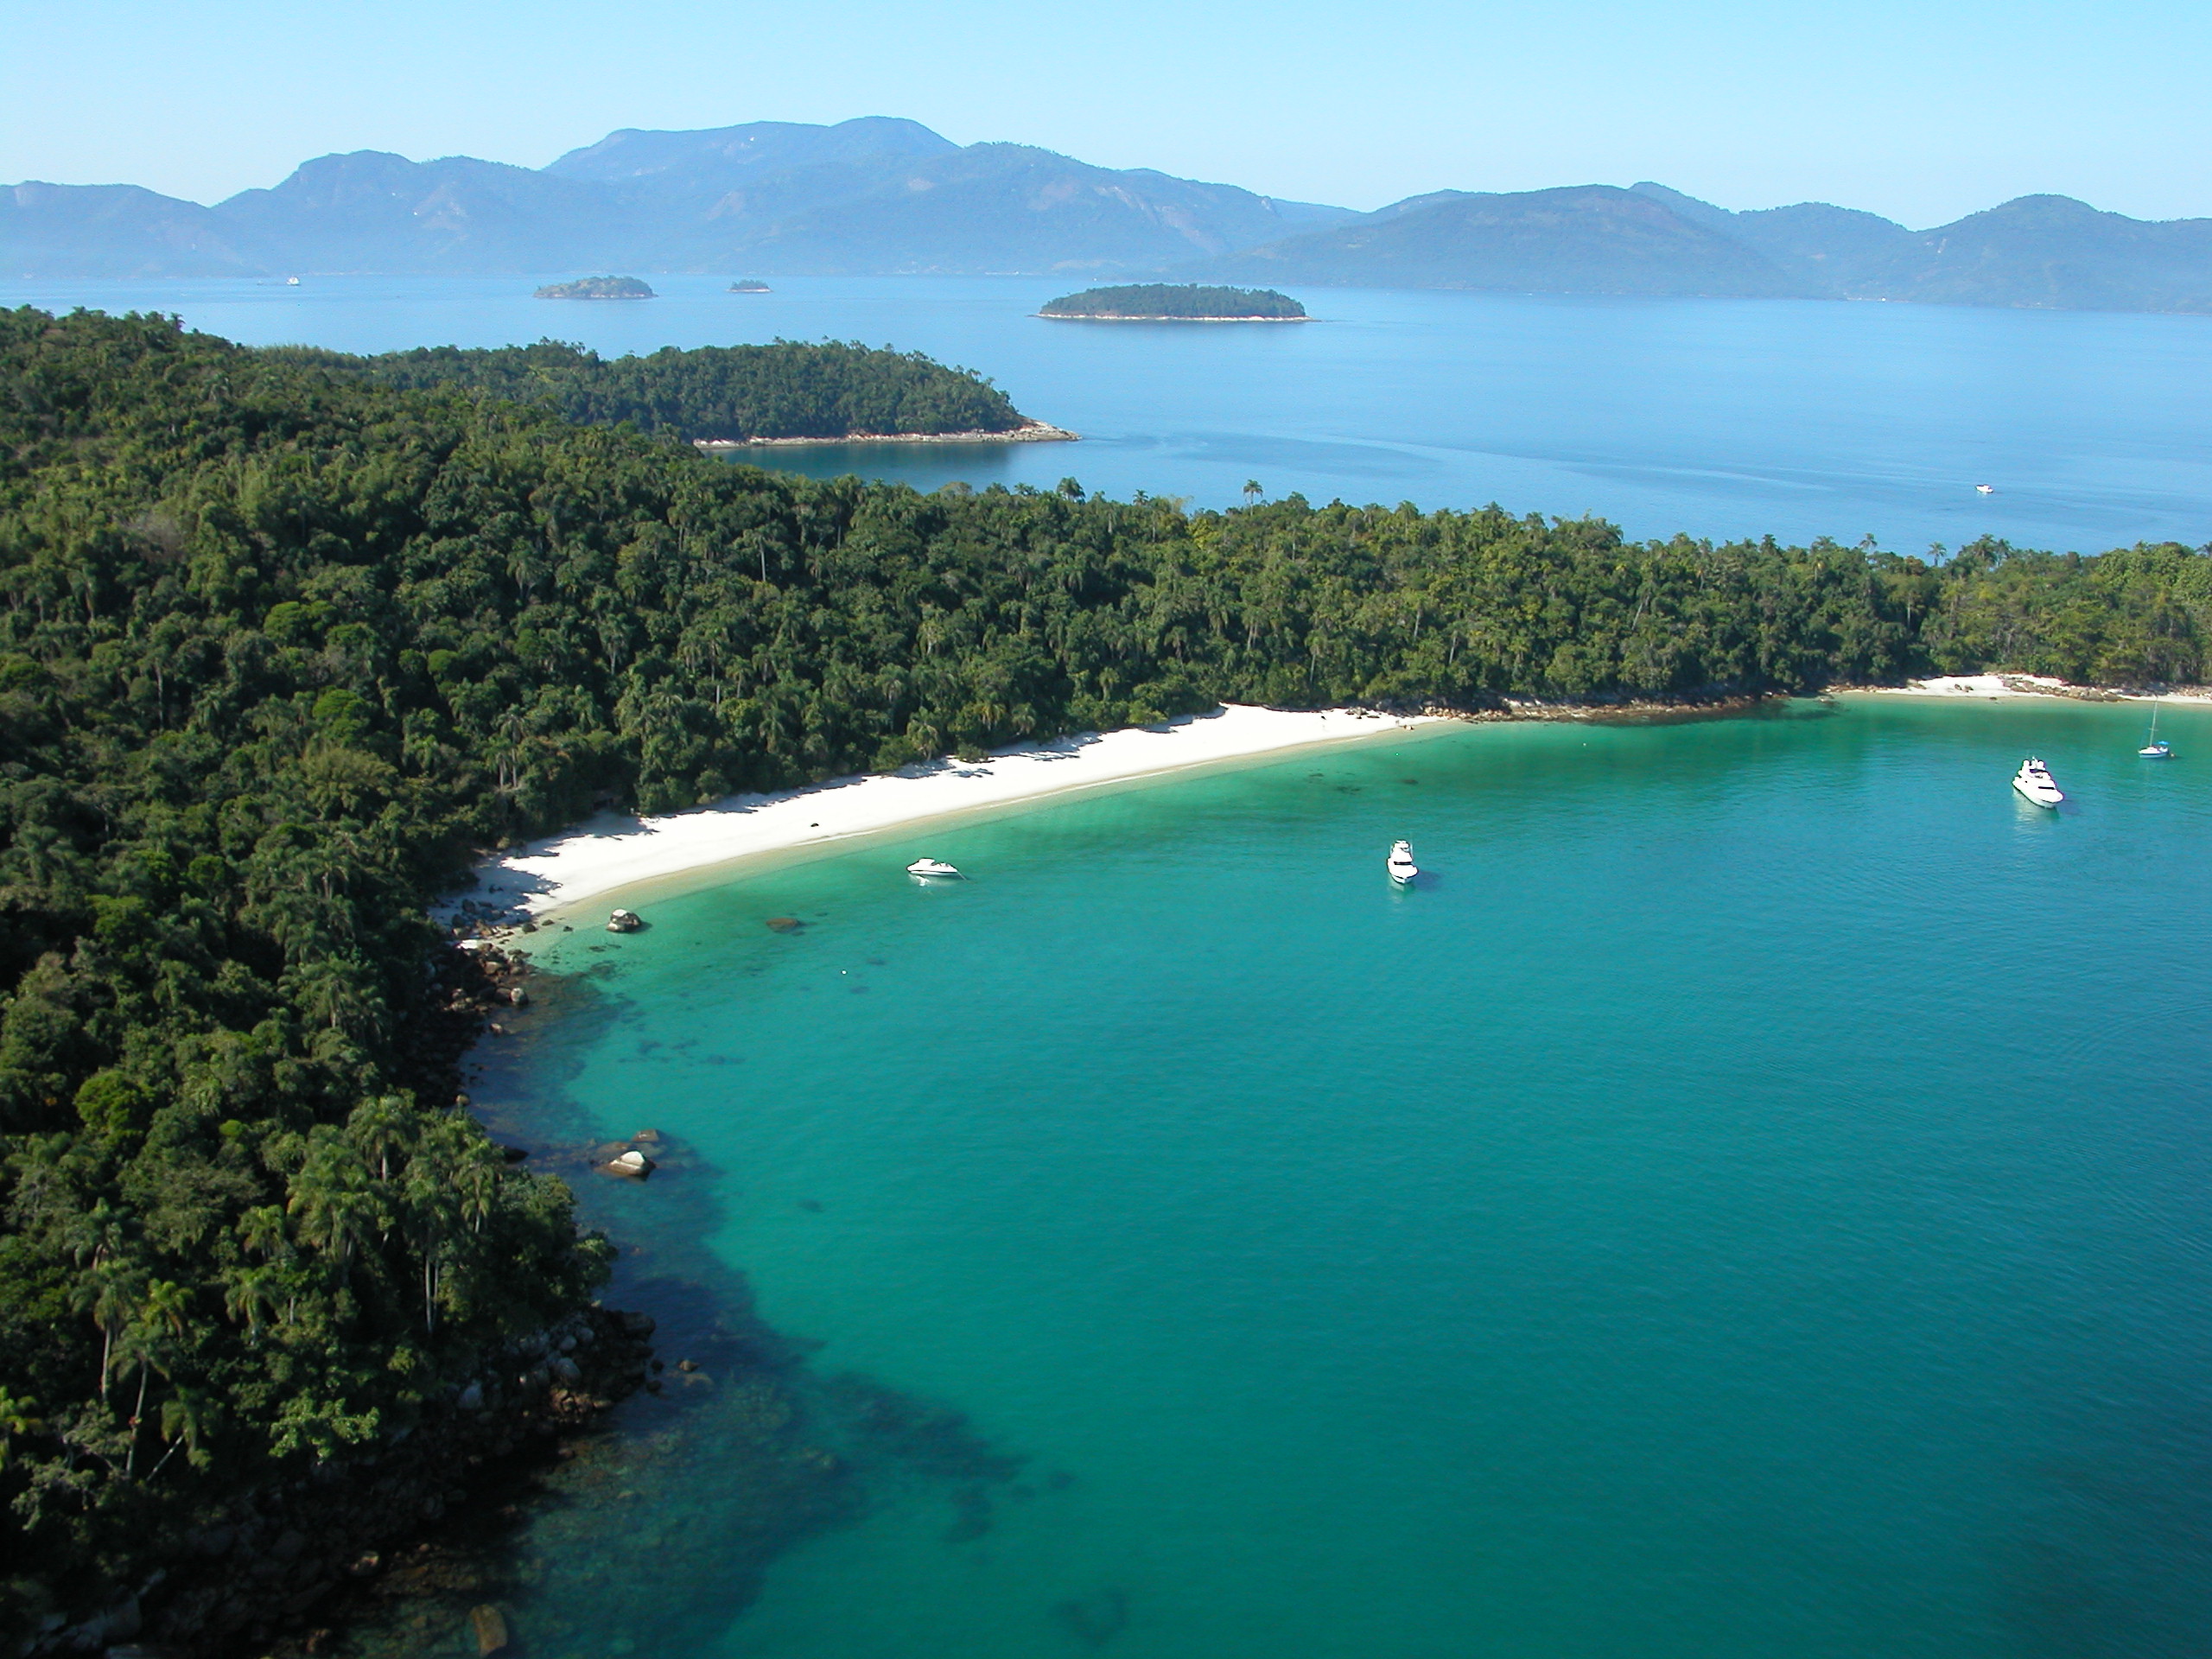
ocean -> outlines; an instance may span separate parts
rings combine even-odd
[[[1914,554],[1995,535],[2020,546],[2090,551],[2152,539],[2202,544],[2212,532],[2212,318],[1813,302],[1625,299],[1300,289],[1315,321],[1299,326],[1047,322],[1030,314],[1070,283],[1035,278],[778,279],[768,296],[731,296],[726,276],[652,276],[661,298],[632,303],[541,302],[530,297],[538,278],[307,278],[296,289],[274,281],[0,283],[0,304],[165,312],[247,344],[305,343],[354,351],[573,339],[610,355],[680,346],[831,338],[918,351],[991,375],[1025,412],[1083,434],[1080,443],[935,448],[881,445],[769,452],[772,464],[825,476],[850,470],[933,488],[951,480],[1050,488],[1068,476],[1096,493],[1179,497],[1210,508],[1240,504],[1245,483],[1312,499],[1605,517],[1637,537],[1833,539]]]
[[[1774,1659],[2202,1656],[2212,1618],[2212,1262],[2209,1260],[2212,709],[2169,710],[2172,762],[2139,761],[2145,709],[2039,698],[1951,704],[1866,695],[1719,718],[1473,725],[1083,798],[868,845],[655,901],[641,934],[556,933],[535,1007],[482,1048],[474,1090],[496,1129],[568,1171],[623,1254],[610,1301],[661,1317],[664,1392],[633,1399],[498,1552],[499,1575],[354,1650],[469,1653],[463,1605],[496,1597],[531,1653],[769,1659]],[[664,1166],[642,1185],[591,1177],[582,1148],[653,1128]],[[2024,804],[2007,783],[2032,748],[2073,797],[2057,814]],[[952,859],[971,879],[924,887],[902,873],[922,853]],[[1402,836],[1427,873],[1405,892],[1381,868]]]

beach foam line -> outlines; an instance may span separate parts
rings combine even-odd
[[[656,887],[664,894],[742,864],[911,829],[931,821],[1009,809],[1087,789],[1138,782],[1206,767],[1279,756],[1298,750],[1407,735],[1459,723],[1444,716],[1386,716],[1365,710],[1291,711],[1230,704],[1208,715],[998,751],[979,761],[942,760],[886,774],[848,777],[793,791],[734,796],[699,809],[648,819],[606,812],[570,830],[498,855],[479,866],[479,887],[440,906],[435,913],[450,919],[462,900],[525,912],[537,922]]]

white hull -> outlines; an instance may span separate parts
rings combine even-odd
[[[2012,781],[2016,791],[2032,804],[2049,810],[2056,810],[2066,798],[2053,779],[2047,767],[2039,760],[2031,758],[2016,774]]]
[[[909,874],[918,879],[934,879],[956,880],[963,879],[957,868],[949,863],[936,860],[925,858],[917,861],[906,867]]]
[[[1408,844],[1402,842],[1394,845],[1386,863],[1386,871],[1393,881],[1402,886],[1410,886],[1420,873],[1413,860]]]

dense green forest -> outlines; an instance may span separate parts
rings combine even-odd
[[[1307,314],[1300,302],[1275,290],[1190,284],[1140,284],[1096,288],[1052,300],[1040,308],[1040,316],[1069,318],[1160,318],[1193,320],[1303,320]]]
[[[657,297],[654,289],[639,279],[626,276],[610,276],[580,279],[541,287],[534,290],[534,297],[543,299],[563,299],[603,301],[641,300]]]
[[[1502,696],[1697,698],[2002,666],[2130,683],[2206,678],[2212,557],[2169,544],[2075,558],[1977,544],[1943,563],[1832,544],[1630,543],[1601,522],[1287,501],[1223,513],[1056,493],[825,483],[721,464],[630,429],[582,426],[426,372],[429,390],[391,390],[349,359],[247,350],[152,319],[0,312],[0,1599],[19,1614],[51,1592],[79,1599],[158,1554],[226,1491],[365,1446],[410,1421],[483,1344],[588,1293],[604,1248],[574,1234],[565,1189],[507,1166],[463,1112],[411,1091],[410,1035],[431,1013],[429,896],[484,848],[574,819],[605,792],[647,810],[1236,701],[1492,707]]]
[[[924,355],[836,342],[675,349],[607,360],[579,346],[543,340],[534,346],[486,349],[426,348],[363,358],[305,348],[283,348],[276,354],[395,389],[458,387],[501,398],[543,403],[569,421],[595,424],[633,423],[641,430],[692,441],[1012,430],[1027,423],[1006,396],[977,374],[942,365]]]

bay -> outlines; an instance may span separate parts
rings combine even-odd
[[[271,281],[0,283],[0,303],[163,311],[247,344],[302,342],[353,351],[573,339],[607,353],[772,340],[853,339],[918,351],[990,374],[1026,412],[1084,434],[1073,446],[838,446],[747,457],[821,476],[851,471],[933,488],[951,480],[1050,488],[1069,475],[1097,493],[1177,496],[1205,507],[1239,504],[1246,481],[1313,500],[1600,515],[1643,537],[1861,540],[1910,553],[1993,534],[2023,546],[2092,551],[2148,539],[2202,543],[2212,517],[2212,318],[1777,301],[1667,300],[1301,289],[1315,321],[1293,326],[1049,323],[1030,314],[1068,283],[1033,278],[779,279],[771,295],[730,296],[723,276],[653,276],[660,299],[628,304],[541,302],[529,296],[538,278],[308,277],[297,289]]]
[[[658,1300],[669,1354],[704,1344],[706,1382],[634,1402],[601,1461],[521,1535],[515,1626],[537,1651],[683,1651],[765,1659],[1516,1656],[1602,1659],[2202,1654],[2212,1600],[2212,1263],[2208,1262],[2212,785],[2212,710],[2169,711],[2174,762],[2137,760],[2145,710],[2037,699],[1958,705],[1864,696],[1721,720],[1478,725],[953,825],[658,901],[640,935],[563,934],[542,959],[566,979],[486,1056],[478,1093],[496,1121],[602,1138],[657,1128],[669,1165],[644,1187],[585,1182],[586,1205],[628,1251],[616,1300]],[[808,1352],[800,1434],[847,1461],[853,1506],[783,1537],[744,1503],[761,1433],[741,1400],[754,1313]],[[2007,779],[2032,747],[2074,798],[2056,815],[2018,802]],[[1431,874],[1404,893],[1380,868],[1402,835]],[[925,889],[900,870],[926,851],[974,879]],[[906,1451],[872,1454],[868,1427],[891,1420]]]

